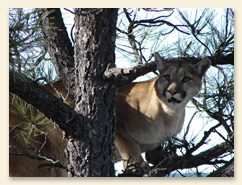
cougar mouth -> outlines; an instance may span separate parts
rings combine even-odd
[[[169,99],[168,98],[168,103],[174,102],[177,103],[181,103],[181,101],[173,97]]]

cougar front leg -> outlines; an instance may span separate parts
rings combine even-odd
[[[125,136],[119,135],[121,134],[116,134],[115,141],[115,143],[117,147],[122,158],[123,162],[124,169],[126,169],[128,165],[137,163],[141,164],[143,163],[143,159],[141,155],[141,152],[139,144],[131,138],[126,134]]]

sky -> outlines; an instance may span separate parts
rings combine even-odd
[[[198,142],[202,137],[204,132],[204,131],[210,128],[211,126],[216,124],[216,121],[210,121],[212,120],[205,118],[207,117],[205,113],[198,113],[193,119],[193,121],[189,129],[188,139],[189,137],[191,139],[196,136]],[[179,135],[178,133],[178,138],[183,136],[186,131],[187,126],[192,117],[194,113],[194,106],[190,103],[189,103],[186,109],[186,115],[184,123],[183,129]],[[68,33],[70,33],[73,23],[73,15],[67,11],[63,9],[62,8],[62,13],[64,20]],[[123,57],[121,56],[119,52],[116,52],[116,66],[120,68],[126,68],[131,67],[135,64],[132,64]],[[215,134],[213,134],[211,142],[210,142],[206,145],[204,145],[201,149],[197,151],[198,153],[215,145],[221,142],[223,140],[220,138]],[[167,44],[172,43],[177,40],[179,36],[178,36],[176,32],[174,32],[168,36],[163,42]],[[214,168],[212,168],[207,165],[204,165],[199,168],[204,172],[204,174],[211,172]],[[179,9],[182,10],[186,10],[188,14],[192,18],[195,16],[196,10],[195,8],[191,8],[189,9]],[[150,73],[149,74],[138,78],[136,81],[142,81],[146,80],[155,76],[154,74]],[[217,21],[220,21],[221,17],[222,14],[224,10],[222,9],[216,9],[218,16],[216,16]],[[115,166],[116,170],[118,170],[118,172],[121,172],[122,168],[122,163],[118,162]],[[177,15],[174,15],[175,19],[173,17],[173,23],[180,24],[181,24],[180,20],[177,17]],[[126,41],[121,41],[117,40],[115,44],[123,45],[128,44],[124,42]],[[147,18],[145,13],[143,14],[139,14],[141,19]],[[210,68],[207,73],[214,73],[213,68]],[[153,41],[151,44],[146,45],[147,48],[152,47]],[[221,133],[225,133],[223,129],[219,128],[218,129]],[[180,175],[177,173],[175,173],[171,175],[178,176]],[[188,176],[192,174],[191,171],[188,171]],[[181,172],[186,173],[186,169]],[[147,53],[148,56],[151,53]],[[67,8],[71,10],[73,9],[69,8]],[[199,125],[195,124],[198,123]]]

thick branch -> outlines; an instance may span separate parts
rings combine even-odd
[[[233,52],[227,55],[220,55],[215,57],[207,56],[207,58],[209,58],[212,62],[212,66],[221,65],[226,65],[231,64],[229,65],[234,65],[234,54]],[[174,60],[187,61],[196,63],[197,62],[201,60],[201,58],[191,57],[182,57],[178,58],[169,58],[165,60],[171,61]]]
[[[80,135],[76,136],[74,131],[79,128],[86,120],[85,118],[79,115],[75,112],[67,105],[57,99],[57,98],[41,87],[34,81],[27,78],[23,75],[13,71],[9,71],[9,91],[17,95],[28,103],[32,105],[45,115],[48,118],[52,120],[58,124],[60,128],[64,130],[66,134],[66,137],[70,136],[77,137],[81,137]],[[82,129],[85,133],[85,127],[79,129]]]
[[[138,77],[146,74],[150,72],[153,72],[157,70],[156,64],[153,62],[145,64],[141,64],[135,67],[131,68],[121,69],[123,68],[115,68],[107,69],[104,74],[104,77],[107,79],[115,81],[116,85],[118,86],[122,86],[132,81]]]
[[[138,77],[146,74],[150,72],[155,72],[157,69],[155,62],[150,62],[152,63],[140,64],[131,68],[108,68],[105,72],[103,77],[109,80],[112,80],[116,83],[118,87],[121,86],[122,86],[130,82],[131,82]],[[216,66],[217,65],[224,65],[229,64],[233,65],[234,63],[234,57],[233,53],[226,56],[221,55],[219,59],[217,58],[211,57],[207,57],[210,58],[212,61],[212,65]],[[170,61],[177,60],[182,61],[188,61],[194,63],[195,63],[201,60],[201,58],[189,57],[182,57],[178,58],[169,58],[165,60]]]
[[[72,91],[74,90],[74,50],[72,46],[72,44],[68,36],[63,20],[60,10],[61,9],[52,9],[44,8],[38,10],[38,14],[40,18],[43,28],[42,32],[46,41],[48,44],[48,51],[51,58],[51,60],[55,67],[55,69],[59,77],[63,81],[65,88],[69,90],[71,95],[73,95]]]
[[[229,54],[225,56],[226,55],[221,55],[217,56],[214,58],[212,58],[212,65],[225,65],[227,64],[234,65],[234,52],[233,52]]]

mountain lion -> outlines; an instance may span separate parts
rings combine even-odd
[[[157,77],[148,81],[135,83],[131,83],[120,88],[118,92],[116,133],[115,142],[115,155],[116,159],[123,159],[125,169],[129,164],[138,163],[143,164],[141,153],[155,148],[165,141],[169,138],[177,135],[181,130],[183,125],[185,113],[185,106],[199,91],[201,87],[201,80],[207,70],[210,66],[210,60],[206,58],[195,64],[188,62],[182,62],[176,61],[170,62],[166,62],[160,57],[158,53],[155,53],[155,61],[160,75]],[[46,135],[42,134],[28,136],[34,138],[31,142],[31,146],[41,148],[41,152],[51,159],[57,159],[56,164],[60,163],[65,166],[67,162],[64,151],[66,146],[66,141],[63,137],[59,128],[52,124],[47,128]],[[10,176],[67,176],[66,170],[59,168],[50,168],[43,167],[39,169],[36,167],[48,162],[29,158],[19,155],[10,155],[10,165],[9,163]],[[10,104],[10,125],[11,129],[10,136],[16,127],[25,121]],[[16,146],[16,141],[24,143],[25,139],[21,138],[21,133],[14,140],[11,136],[10,143],[10,152],[14,153],[18,150]],[[67,93],[61,83],[57,83],[53,85],[65,97]],[[44,88],[49,91],[57,97],[56,91],[49,85],[45,85]],[[73,101],[68,96],[67,103],[73,108]],[[40,137],[38,142],[33,141],[36,137]],[[23,150],[28,147],[22,147]]]

